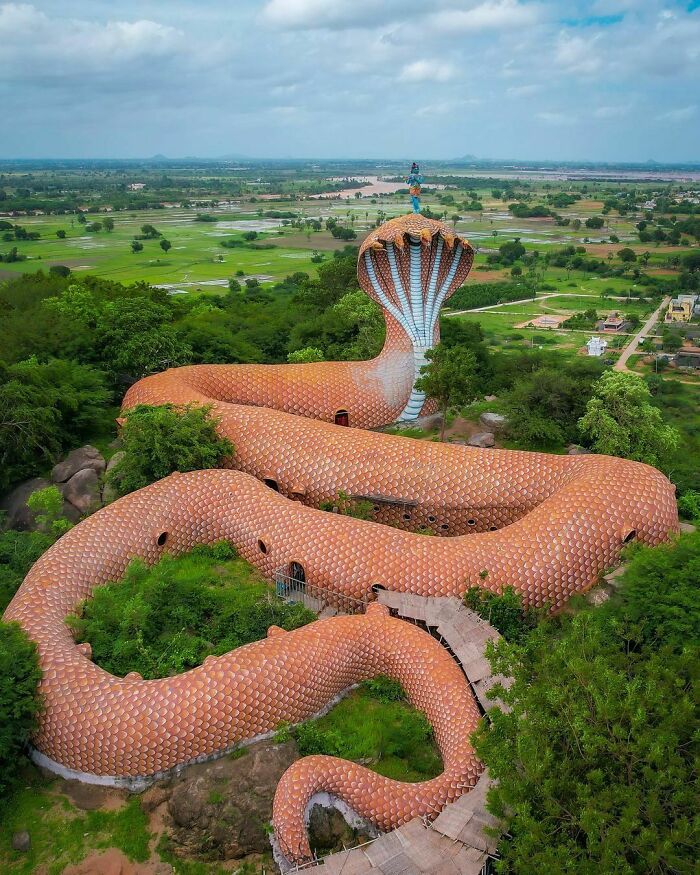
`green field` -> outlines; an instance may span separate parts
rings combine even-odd
[[[333,238],[327,230],[298,229],[263,215],[267,210],[290,211],[302,218],[325,220],[331,216],[354,228],[358,243],[376,222],[408,211],[406,195],[396,194],[334,200],[288,199],[251,203],[249,199],[228,199],[217,206],[185,207],[174,205],[152,210],[119,210],[86,214],[87,223],[113,218],[114,231],[87,232],[74,213],[64,216],[18,215],[10,220],[42,235],[38,241],[21,241],[16,245],[26,261],[0,265],[0,277],[39,270],[61,263],[77,274],[85,272],[126,283],[141,280],[183,291],[218,290],[233,276],[256,277],[263,283],[276,281],[296,271],[314,273],[316,265],[311,259],[314,251],[329,257],[333,250],[343,248],[344,242]],[[488,189],[478,191],[484,210],[472,213],[440,202],[441,192],[427,189],[423,201],[424,206],[436,213],[444,213],[457,232],[469,238],[478,252],[471,281],[481,281],[479,268],[486,267],[486,256],[505,242],[518,237],[529,249],[544,253],[562,245],[592,246],[596,257],[614,256],[622,246],[630,246],[638,253],[649,251],[649,268],[669,268],[668,248],[639,244],[632,219],[606,216],[606,226],[598,230],[556,225],[553,219],[514,219],[503,202],[492,197]],[[604,288],[625,296],[631,281],[570,274],[553,268],[547,271],[543,281],[559,289],[595,294]],[[153,224],[173,246],[166,255],[156,240],[143,240],[143,251],[134,254],[129,246],[144,224]],[[582,200],[558,213],[566,218],[583,220],[600,212],[601,202]],[[274,248],[222,248],[221,239],[239,238],[247,229],[259,232],[255,244],[274,244]],[[195,222],[197,212],[210,214],[216,222]],[[618,235],[620,243],[606,243],[610,234]],[[0,253],[14,244],[0,241]],[[65,240],[55,237],[58,230],[66,231]]]

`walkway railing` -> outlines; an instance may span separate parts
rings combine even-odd
[[[277,595],[286,601],[302,603],[311,610],[317,613],[327,610],[330,615],[337,613],[354,614],[365,613],[368,602],[366,598],[358,599],[321,586],[308,581],[296,579],[280,569],[274,575],[274,581]]]

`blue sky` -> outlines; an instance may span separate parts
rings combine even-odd
[[[244,154],[253,157],[394,157],[449,158],[469,154],[487,158],[635,161],[700,161],[700,4],[633,0],[286,0],[37,0],[33,3],[0,2],[0,157],[122,157]]]

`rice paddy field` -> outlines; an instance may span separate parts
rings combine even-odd
[[[41,238],[17,242],[18,251],[27,260],[0,264],[0,279],[64,264],[77,277],[87,273],[125,283],[142,281],[165,288],[172,294],[205,293],[215,295],[226,291],[229,279],[256,279],[268,288],[294,272],[316,273],[317,267],[349,242],[334,238],[326,227],[328,218],[354,230],[356,246],[377,222],[405,213],[410,208],[398,176],[356,175],[348,188],[349,177],[314,169],[298,180],[293,172],[255,176],[251,170],[238,195],[198,202],[191,195],[203,186],[226,189],[226,178],[205,177],[193,171],[183,174],[180,202],[172,190],[157,209],[128,209],[100,198],[100,183],[87,174],[91,194],[85,196],[86,223],[79,222],[77,212],[60,215],[18,215],[10,219]],[[558,224],[553,217],[516,219],[509,210],[506,195],[495,197],[494,179],[469,178],[481,209],[464,209],[472,198],[460,184],[460,171],[449,171],[454,177],[439,176],[440,184],[432,186],[428,175],[422,203],[471,241],[477,253],[469,284],[522,281],[489,259],[503,243],[518,239],[529,252],[553,253],[572,245],[580,252],[619,267],[619,250],[630,247],[640,260],[635,264],[662,283],[675,279],[684,247],[639,242],[636,224],[643,216],[641,208],[622,215],[607,210],[601,229],[586,228],[585,221],[604,212],[604,191],[610,192],[611,184],[529,179],[526,183],[510,177],[511,186],[525,186],[529,203],[544,203],[554,192],[574,191],[579,199],[555,213],[568,224]],[[631,274],[621,277],[601,277],[589,272],[547,266],[538,277],[536,300],[523,281],[523,300],[452,317],[480,322],[492,346],[549,345],[575,355],[593,331],[527,325],[530,320],[545,316],[568,316],[594,308],[601,318],[613,311],[642,319],[655,309]],[[142,250],[133,253],[131,245],[144,225],[153,225],[162,236],[141,240]],[[114,230],[87,230],[92,223],[112,219]],[[654,186],[649,182],[636,184],[650,193]],[[164,238],[172,245],[165,253],[159,243]],[[122,187],[134,177],[124,173]],[[0,254],[12,243],[0,243]]]

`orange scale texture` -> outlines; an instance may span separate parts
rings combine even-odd
[[[128,390],[124,411],[140,403],[211,404],[235,450],[227,469],[175,474],[98,511],[61,538],[33,567],[5,613],[5,619],[19,622],[39,647],[44,708],[33,744],[42,755],[85,778],[152,776],[198,758],[212,756],[287,721],[305,720],[352,684],[384,672],[402,682],[412,703],[428,715],[443,757],[445,772],[434,780],[412,785],[388,780],[356,764],[327,757],[304,757],[283,776],[274,801],[274,825],[282,850],[292,862],[309,858],[303,811],[314,792],[331,792],[382,829],[392,829],[419,815],[431,816],[474,784],[480,769],[467,740],[480,714],[464,677],[449,655],[429,635],[372,605],[365,616],[324,619],[289,634],[273,629],[267,639],[215,658],[180,676],[150,681],[115,678],[90,662],[90,647],[76,646],[63,619],[100,584],[121,577],[133,556],[152,564],[167,550],[175,553],[224,538],[236,544],[242,556],[270,576],[294,562],[303,566],[307,581],[338,595],[371,599],[373,584],[426,596],[459,596],[473,583],[497,592],[512,585],[526,604],[559,607],[594,584],[601,571],[615,563],[627,538],[655,545],[679,528],[673,487],[662,474],[646,465],[603,456],[565,457],[505,450],[484,450],[412,440],[365,430],[434,409],[413,387],[426,349],[439,340],[439,308],[467,277],[474,250],[440,223],[414,215],[393,220],[373,231],[360,248],[358,275],[363,290],[383,307],[387,328],[383,352],[372,361],[279,366],[223,365],[179,368],[146,378]],[[360,520],[314,509],[342,493],[376,497],[376,521]],[[409,531],[425,525],[444,537],[429,538]],[[332,424],[344,412],[354,429]],[[278,493],[259,482],[274,479]]]

